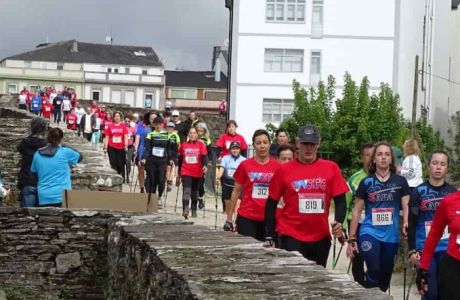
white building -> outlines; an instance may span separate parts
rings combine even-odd
[[[136,107],[145,107],[145,103],[151,103],[151,108],[158,109],[163,108],[164,95],[164,68],[157,55],[151,47],[126,46],[103,44],[85,43],[72,40],[56,43],[40,45],[34,50],[6,58],[0,62],[0,93],[18,93],[24,86],[32,90],[38,85],[43,86],[53,85],[58,91],[65,86],[75,88],[79,99],[89,99],[103,102],[120,103]]]
[[[368,76],[373,91],[377,91],[381,82],[388,82],[399,95],[405,117],[410,118],[412,110],[415,63],[415,56],[420,55],[420,67],[425,73],[420,79],[417,110],[417,115],[421,114],[421,105],[426,109],[428,119],[446,135],[447,107],[449,84],[426,73],[447,77],[449,70],[451,0],[238,0],[227,0],[226,5],[233,15],[231,43],[230,96],[230,116],[238,122],[240,131],[248,140],[255,129],[262,128],[269,122],[277,124],[290,114],[293,108],[292,80],[296,79],[305,87],[314,85],[332,75],[336,78],[338,90],[343,86],[343,75],[347,70],[358,83],[364,76]]]

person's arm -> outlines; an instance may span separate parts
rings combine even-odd
[[[221,184],[221,177],[222,177],[225,170],[224,167],[220,166],[218,166],[216,174],[216,184],[219,185]]]
[[[266,233],[265,235],[266,239],[273,239],[275,236],[276,220],[275,215],[276,217],[276,210],[278,202],[277,200],[273,199],[269,196],[266,203],[265,212],[265,218],[264,216],[265,224],[265,229]]]
[[[234,212],[236,205],[238,199],[239,199],[242,189],[242,185],[238,184],[240,183],[235,182],[235,184],[231,194],[231,198],[228,204],[229,206],[229,208],[230,214],[227,214],[227,221],[233,222],[233,218]]]
[[[357,241],[357,230],[360,217],[365,204],[364,200],[360,198],[356,197],[355,200],[353,212],[349,230],[349,236],[347,254],[348,257],[353,257],[355,252],[358,252],[358,249],[356,241]]]
[[[401,202],[403,213],[403,220],[402,231],[404,236],[407,237],[407,232],[409,220],[409,203],[410,197],[411,196],[407,195],[401,198]]]
[[[108,143],[110,136],[111,133],[109,129],[108,131],[108,128],[107,128],[103,142],[104,143],[104,147],[103,148],[104,152],[107,152]],[[81,122],[80,123],[81,125]]]
[[[149,134],[146,135],[144,142],[144,148],[142,160],[146,160],[147,158],[151,153],[151,135]]]
[[[411,205],[409,209],[408,235],[408,239],[409,253],[413,253],[416,252],[416,229],[418,218],[419,213],[419,209],[417,206],[413,206]]]

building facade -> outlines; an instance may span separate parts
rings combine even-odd
[[[400,102],[405,117],[410,118],[412,111],[415,65],[415,56],[420,55],[419,69],[423,70],[418,91],[417,116],[426,111],[427,119],[445,134],[446,106],[450,84],[427,74],[436,74],[441,77],[448,76],[450,51],[450,26],[451,0],[348,0],[226,0],[226,6],[231,9],[233,23],[231,27],[230,118],[236,119],[240,127],[239,131],[248,139],[255,129],[262,128],[269,122],[277,125],[292,113],[293,107],[292,80],[297,80],[305,87],[314,86],[332,74],[337,80],[337,96],[340,97],[344,73],[348,71],[357,82],[367,75],[371,84],[371,91],[377,92],[381,82],[389,83],[400,96]]]
[[[151,47],[124,46],[105,44],[99,44],[85,43],[71,40],[52,44],[40,45],[34,50],[7,58],[0,62],[0,94],[18,93],[24,86],[33,91],[38,86],[54,86],[57,90],[61,90],[64,86],[74,88],[79,98],[103,102],[127,104],[133,107],[145,107],[146,103],[150,105],[149,108],[160,109],[164,108],[164,67]]]

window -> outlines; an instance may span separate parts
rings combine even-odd
[[[15,84],[8,84],[7,86],[7,90],[8,94],[14,94],[18,93],[17,89],[17,85]]]
[[[125,73],[128,74],[130,73],[130,68],[128,67],[125,68]]]
[[[117,68],[112,69],[114,70],[114,73],[119,73],[119,69]]]
[[[92,93],[92,100],[94,100],[99,101],[100,99],[100,93],[102,92],[93,90]]]
[[[169,90],[169,98],[188,99],[193,99],[193,100],[197,99],[197,90],[195,89],[179,89],[173,88]]]
[[[317,85],[321,79],[321,51],[312,51],[311,54],[310,74],[310,85]]]
[[[142,69],[142,75],[147,75],[148,74],[148,70],[146,69]]]
[[[32,62],[30,61],[25,61],[24,64],[25,68],[31,68],[32,66]]]
[[[305,22],[305,0],[266,0],[266,20],[270,22]]]
[[[146,93],[144,99],[145,97],[144,102],[144,108],[153,108],[153,94],[151,93]]]
[[[205,99],[208,100],[216,100],[220,101],[227,98],[227,93],[223,91],[205,91]]]
[[[294,110],[294,100],[290,99],[263,99],[263,122],[268,123],[279,123],[290,116]]]
[[[289,49],[265,49],[265,72],[303,72],[303,58],[304,52],[303,50]]]
[[[57,70],[63,70],[64,68],[64,63],[57,63]]]
[[[312,15],[312,37],[322,37],[323,31],[323,0],[313,0]]]
[[[47,69],[47,63],[43,62],[45,63],[42,63],[42,69]]]
[[[110,68],[107,68],[107,72],[110,73],[112,73],[112,68],[108,67]]]
[[[29,87],[29,91],[32,93],[35,93],[37,91],[38,87],[39,86],[34,85],[30,85]]]

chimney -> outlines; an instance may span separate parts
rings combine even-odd
[[[78,42],[74,40],[72,46],[71,52],[78,52]]]
[[[221,64],[220,59],[218,59],[215,61],[214,72],[214,78],[215,82],[220,82],[221,80]]]
[[[221,47],[219,46],[215,46],[214,48],[213,46],[213,50],[212,65],[211,70],[214,70],[216,62],[217,61],[221,51]]]

